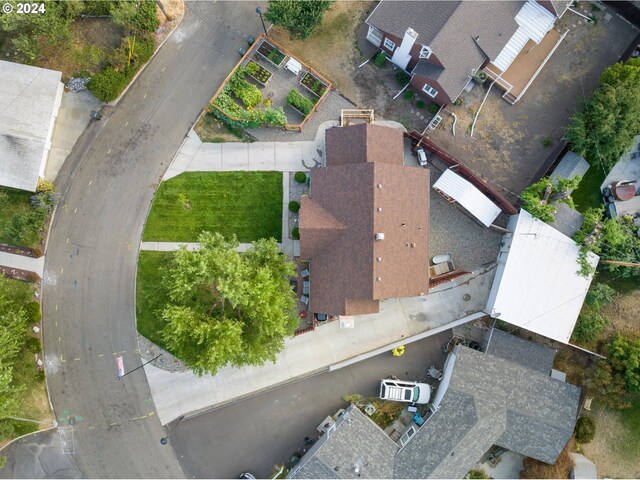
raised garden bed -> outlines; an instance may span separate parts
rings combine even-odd
[[[301,80],[301,84],[305,87],[312,93],[320,98],[325,93],[327,86],[321,81],[312,74],[310,72],[306,72]]]
[[[314,102],[306,98],[297,91],[293,89],[289,92],[286,98],[287,103],[300,113],[305,117],[310,113],[314,106]]]
[[[265,87],[272,74],[270,71],[263,67],[253,60],[250,60],[247,64],[245,68],[245,72],[251,77],[259,83]]]
[[[282,64],[286,56],[286,55],[277,48],[266,41],[263,41],[258,48],[258,52],[268,61],[278,67]]]

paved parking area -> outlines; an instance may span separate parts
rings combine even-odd
[[[569,10],[558,23],[558,31],[570,30],[566,37],[520,101],[512,106],[501,98],[501,92],[494,87],[483,106],[475,127],[474,136],[470,136],[471,122],[486,92],[486,88],[477,87],[462,96],[463,104],[458,106],[452,105],[446,108],[457,116],[456,136],[452,135],[453,116],[445,113],[440,127],[430,135],[433,140],[485,178],[490,185],[497,186],[511,201],[528,185],[538,169],[562,137],[570,117],[578,108],[580,99],[591,94],[597,85],[600,74],[607,67],[616,62],[639,31],[612,12],[593,10],[590,2],[580,2],[579,8],[596,18],[596,23],[588,23]]]
[[[274,465],[284,463],[297,448],[301,447],[305,437],[316,438],[317,434],[316,428],[327,415],[331,415],[344,406],[343,395],[357,393],[367,396],[377,396],[379,392],[379,380],[392,374],[401,379],[419,380],[425,376],[427,368],[432,365],[442,369],[446,356],[440,350],[451,336],[451,329],[407,346],[403,357],[394,357],[388,352],[335,372],[321,374],[183,421],[170,437],[170,444],[174,449],[188,478],[237,478],[241,472],[251,471],[259,478],[269,478]]]

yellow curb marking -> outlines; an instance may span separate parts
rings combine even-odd
[[[79,358],[74,358],[74,361],[78,361],[81,359]]]
[[[92,182],[92,180],[91,180],[88,185],[89,186],[91,186]]]
[[[105,355],[101,354],[100,353],[99,357],[103,357]]]
[[[124,124],[125,128],[127,126],[129,122],[128,121]]]
[[[112,149],[111,148],[107,151],[107,155],[109,155]]]

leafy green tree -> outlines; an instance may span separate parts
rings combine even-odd
[[[573,207],[573,202],[569,193],[577,187],[581,180],[581,176],[577,176],[572,179],[557,179],[553,181],[548,178],[544,178],[528,187],[522,192],[521,197],[523,204],[521,206],[533,216],[545,222],[550,223],[554,221],[557,208],[552,202],[555,201],[562,201]]]
[[[306,39],[313,33],[317,26],[321,24],[325,12],[331,7],[333,0],[315,0],[311,1],[297,0],[269,0],[269,6],[265,16],[267,20],[276,25],[280,25],[288,30],[292,38]]]
[[[278,250],[276,239],[262,239],[253,243],[253,248],[242,254],[237,251],[238,243],[235,238],[227,240],[221,234],[204,232],[199,238],[200,250],[191,252],[183,248],[177,251],[171,264],[165,269],[162,283],[168,294],[169,302],[160,314],[166,323],[162,335],[168,347],[199,375],[206,373],[214,374],[223,366],[263,365],[267,360],[274,361],[284,345],[284,338],[293,334],[297,325],[295,296],[289,284],[289,277],[295,274],[295,265]]]
[[[640,59],[631,59],[625,63],[618,63],[605,70],[600,79],[600,85],[590,97],[583,100],[581,110],[572,117],[565,136],[572,149],[606,171],[610,170],[620,157],[633,143],[633,138],[640,129]]]
[[[604,353],[608,358],[596,361],[595,368],[588,369],[586,373],[586,385],[592,395],[597,396],[598,400],[608,406],[621,409],[627,408],[631,405],[629,401],[630,394],[640,394],[640,340],[627,338],[617,332],[613,339],[605,349]]]
[[[595,436],[596,431],[596,427],[595,423],[591,417],[587,416],[582,416],[577,420],[576,425],[574,431],[575,438],[578,443],[582,444],[586,444],[591,442]]]

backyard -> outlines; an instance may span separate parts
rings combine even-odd
[[[195,242],[202,231],[218,232],[228,237],[235,235],[240,243],[246,243],[262,238],[276,238],[280,243],[282,234],[282,201],[283,196],[282,173],[278,172],[187,172],[162,183],[157,192],[145,226],[143,241],[186,242]]]
[[[581,98],[590,94],[597,85],[600,74],[607,67],[616,62],[637,33],[637,30],[614,14],[610,16],[587,2],[580,2],[580,9],[595,17],[596,22],[590,23],[568,11],[559,21],[556,28],[561,32],[570,31],[521,100],[513,106],[501,98],[501,92],[495,87],[490,92],[476,122],[473,138],[470,134],[471,123],[486,93],[489,81],[483,87],[475,86],[471,91],[462,95],[460,105],[449,105],[446,110],[457,115],[456,136],[452,134],[453,115],[445,113],[440,127],[430,134],[433,140],[484,177],[488,183],[500,189],[511,201],[517,201],[519,193],[530,183],[539,168],[562,138],[569,118],[577,109]],[[579,189],[577,203],[581,206],[595,201],[595,194]],[[587,175],[591,179],[597,172],[590,170]]]

